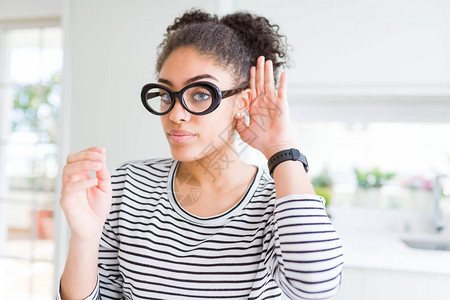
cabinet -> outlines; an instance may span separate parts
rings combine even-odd
[[[350,267],[345,267],[341,288],[338,294],[334,299],[337,300],[403,300],[422,300],[426,299],[441,300],[446,300],[450,299],[450,275],[415,272],[408,272],[392,270],[370,269]]]

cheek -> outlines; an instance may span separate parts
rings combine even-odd
[[[229,105],[223,105],[226,103],[222,103],[214,112],[208,115],[204,116],[203,123],[201,128],[206,134],[206,138],[210,141],[219,139],[219,143],[222,140],[228,140],[230,134],[232,134],[235,128],[235,122],[233,112],[233,107],[227,103]]]
[[[167,115],[163,116],[158,117],[160,118],[160,121],[163,131],[168,123],[168,119]]]

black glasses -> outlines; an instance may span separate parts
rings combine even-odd
[[[238,93],[246,88],[241,88],[221,91],[216,85],[210,82],[200,81],[188,85],[179,91],[175,92],[164,86],[159,84],[153,83],[146,84],[142,89],[141,94],[141,101],[145,108],[150,112],[156,115],[163,115],[168,113],[174,106],[177,98],[188,112],[195,115],[204,115],[212,112],[218,107],[222,99],[229,97]]]

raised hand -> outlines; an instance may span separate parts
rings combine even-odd
[[[105,160],[106,158],[105,154],[106,148],[91,147],[80,152],[68,155],[67,159],[67,163],[64,168],[62,177],[63,187],[62,187],[60,204],[66,216],[71,232],[71,239],[81,242],[94,242],[99,240],[104,223],[110,211],[112,195],[110,174],[106,166]],[[96,171],[96,178],[90,178],[90,171]]]
[[[287,73],[283,72],[280,77],[278,92],[276,92],[273,74],[273,65],[271,60],[266,61],[262,56],[257,59],[257,66],[252,66],[250,70],[250,87],[252,98],[249,107],[250,124],[247,128],[244,118],[238,119],[236,128],[242,140],[254,148],[258,149],[268,158],[278,151],[292,147],[294,145],[291,132],[290,121],[287,99]]]

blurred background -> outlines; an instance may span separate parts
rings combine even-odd
[[[335,299],[357,300],[376,299],[450,299],[450,134],[450,2],[446,0],[299,0],[295,1],[231,0],[152,1],[147,0],[0,0],[0,287],[3,299],[53,299],[66,257],[69,232],[58,202],[61,188],[61,170],[68,154],[93,146],[106,146],[110,171],[129,160],[171,156],[158,119],[149,114],[141,105],[139,95],[142,86],[155,79],[156,50],[168,25],[185,10],[196,7],[221,16],[239,9],[263,15],[279,26],[292,48],[292,67],[289,71],[288,98],[298,146],[310,163],[309,175],[318,193],[327,199],[328,212],[344,243],[345,263],[342,287]],[[255,150],[246,148],[241,155],[251,163],[266,165],[262,155]]]

